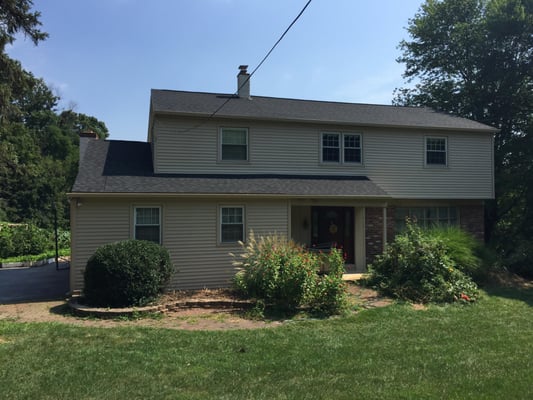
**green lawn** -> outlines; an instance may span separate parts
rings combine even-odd
[[[207,399],[533,399],[533,289],[491,289],[477,304],[470,306],[431,306],[425,311],[416,311],[406,304],[362,311],[354,316],[329,320],[286,323],[283,327],[249,331],[196,332],[146,328],[83,328],[60,324],[0,322],[0,399]]]

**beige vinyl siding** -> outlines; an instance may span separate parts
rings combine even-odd
[[[131,230],[132,216],[129,206],[118,200],[111,200],[82,198],[82,199],[71,199],[71,223],[72,251],[70,280],[71,290],[80,290],[83,286],[83,275],[87,261],[97,248],[102,245],[129,238]]]
[[[493,197],[493,176],[492,137],[488,134],[474,134],[446,132],[401,132],[394,134],[382,131],[377,131],[365,136],[365,168],[367,176],[395,198],[456,199],[484,199]],[[430,136],[447,137],[447,166],[426,166],[424,161],[425,147],[425,137]]]
[[[230,252],[237,253],[241,250],[239,244],[219,244],[219,225],[218,210],[220,206],[226,204],[223,200],[211,199],[202,199],[156,198],[148,200],[131,198],[115,199],[97,199],[84,198],[79,201],[83,204],[73,211],[72,235],[73,239],[71,273],[71,290],[80,290],[83,286],[83,272],[88,259],[98,247],[104,244],[133,237],[133,207],[138,206],[160,206],[162,211],[162,243],[169,251],[172,260],[178,271],[172,278],[168,288],[174,290],[229,286],[235,273]],[[288,201],[249,201],[237,203],[245,207],[245,219],[247,231],[252,230],[258,235],[266,235],[272,232],[287,235],[288,225]]]
[[[159,116],[156,121],[155,166],[157,173],[182,173],[279,174],[366,175],[394,198],[488,199],[494,197],[493,182],[492,134],[488,133],[477,133],[386,128],[372,128],[345,126],[324,126],[316,124],[280,124],[264,122],[220,120],[213,119],[202,124],[198,121]],[[325,132],[357,133],[362,135],[362,165],[320,163],[320,133]],[[218,131],[221,126],[249,128],[249,162],[218,162]],[[448,165],[432,167],[424,164],[425,140],[427,136],[447,138],[448,154]]]

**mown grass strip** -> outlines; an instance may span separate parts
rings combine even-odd
[[[318,321],[295,322],[278,328],[248,331],[194,332],[148,328],[83,328],[60,324],[27,324],[12,322],[0,322],[0,336],[5,340],[0,345],[0,380],[4,398],[105,399],[150,398],[216,399],[355,399],[399,399],[404,398],[445,399],[532,399],[533,389],[529,375],[533,365],[533,289],[508,289],[490,288],[476,305],[429,306],[426,310],[414,310],[407,304],[362,311],[354,316]]]

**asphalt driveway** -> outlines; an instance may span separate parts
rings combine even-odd
[[[69,271],[67,263],[60,263],[60,270],[56,270],[56,265],[54,263],[43,266],[28,268],[20,268],[8,269],[0,268],[0,304],[18,303],[19,302],[62,299],[66,297],[66,294],[69,290]]]

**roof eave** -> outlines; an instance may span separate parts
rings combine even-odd
[[[258,117],[239,115],[232,115],[216,114],[216,119],[248,120],[252,120],[270,122],[275,122],[280,121],[285,122],[329,125],[344,126],[353,126],[377,128],[394,128],[409,129],[426,130],[459,131],[475,133],[489,133],[493,134],[499,132],[499,129],[488,126],[485,128],[463,128],[428,125],[390,124],[362,122],[350,121],[339,121],[333,120],[311,119],[285,118],[281,117]],[[152,109],[150,113],[150,122],[152,119],[152,115],[173,116],[206,119],[211,118],[212,113],[190,113],[165,110],[154,110]]]
[[[273,194],[251,193],[182,193],[150,192],[71,192],[66,194],[69,199],[81,197],[108,198],[148,197],[203,197],[232,198],[236,197],[241,198],[275,198],[298,199],[302,198],[325,199],[341,199],[345,200],[349,199],[356,200],[388,200],[393,198],[388,194],[380,195],[321,195],[299,194]]]

